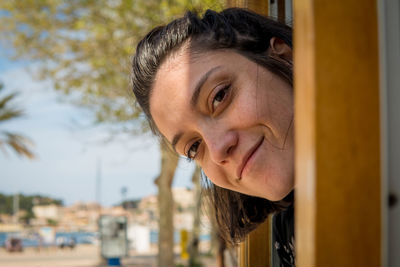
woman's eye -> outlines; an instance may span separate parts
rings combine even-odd
[[[217,92],[217,93],[214,97],[213,101],[212,102],[212,108],[214,112],[215,110],[218,106],[225,98],[228,92],[230,85],[227,85]]]
[[[199,146],[201,142],[199,141],[197,141],[191,145],[186,154],[187,154],[188,159],[193,160],[197,155]]]

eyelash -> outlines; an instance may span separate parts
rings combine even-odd
[[[199,145],[200,147],[201,142],[202,141],[198,140],[191,145],[190,146],[186,153],[187,160],[190,162],[194,160],[196,157],[198,153]],[[192,148],[196,148],[195,154],[192,156],[190,155]]]
[[[198,140],[191,145],[190,146],[186,153],[187,160],[190,162],[191,162],[196,159],[197,153],[198,155],[198,150],[201,143],[201,140]],[[225,92],[222,99],[218,101],[220,102],[220,104],[225,100],[229,92],[229,90],[231,86],[232,85],[228,84],[221,89],[217,91],[217,92],[214,96],[211,103],[211,108],[212,112],[214,112],[216,108],[214,107],[214,103],[220,94],[221,92]],[[191,150],[194,148],[197,150],[193,153],[195,153],[192,157],[191,154]]]
[[[231,86],[230,84],[227,85],[222,88],[223,89],[218,90],[216,94],[214,96],[211,103],[211,111],[214,112],[215,112],[216,107],[214,107],[214,103],[219,95],[220,95],[221,92],[225,92],[225,94],[224,94],[222,99],[218,101],[220,102],[220,104],[225,100],[229,92],[229,90]]]

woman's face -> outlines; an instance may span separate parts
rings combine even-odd
[[[293,93],[290,85],[274,74],[234,51],[215,51],[191,55],[188,49],[182,48],[161,64],[156,76],[150,99],[150,111],[157,127],[178,153],[196,161],[203,169],[208,178],[218,186],[246,194],[265,198],[274,201],[283,199],[294,187],[293,105]]]

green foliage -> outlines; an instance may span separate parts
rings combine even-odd
[[[140,199],[134,199],[136,200],[131,200],[123,201],[121,204],[124,209],[134,209],[138,208],[138,204],[140,203]]]
[[[27,212],[26,217],[33,218],[33,214],[32,209],[34,205],[48,205],[53,204],[62,206],[63,204],[62,200],[61,200],[39,195],[25,195],[19,194],[19,209]],[[13,215],[13,195],[0,194],[0,214],[6,214]]]
[[[178,212],[179,213],[185,212],[184,211],[184,207],[183,209],[182,205],[175,203],[177,207],[176,208]]]
[[[8,196],[1,194],[0,195],[0,213],[3,214],[7,214],[12,215],[13,213],[13,200],[12,196]]]
[[[133,54],[137,42],[152,28],[157,25],[164,24],[172,19],[181,15],[188,9],[195,9],[201,11],[207,8],[222,9],[222,0],[127,0],[111,1],[79,0],[63,1],[59,0],[25,1],[0,1],[0,10],[4,11],[4,15],[0,17],[0,31],[3,41],[13,46],[15,53],[14,58],[25,58],[35,60],[40,64],[40,78],[48,78],[53,81],[56,89],[70,95],[74,92],[79,92],[78,97],[72,99],[76,104],[90,107],[97,113],[97,122],[127,122],[140,117],[140,110],[133,105],[133,97],[130,92],[130,59]]]
[[[47,224],[50,226],[57,226],[58,225],[58,221],[51,219],[47,219]]]
[[[24,215],[19,218],[20,222],[22,222],[26,224],[29,224],[31,219],[35,218],[33,211],[27,211]]]
[[[21,110],[14,107],[10,107],[10,105],[11,101],[15,98],[17,94],[16,93],[12,93],[0,98],[0,122],[5,121],[9,121],[9,120],[21,117],[24,114]],[[4,89],[4,85],[0,83],[0,94]]]
[[[18,94],[14,93],[11,93],[4,96],[0,96],[0,126],[3,126],[0,129],[0,148],[6,155],[6,147],[11,148],[17,155],[26,157],[32,159],[35,157],[33,153],[30,148],[34,144],[28,138],[22,135],[4,130],[3,123],[15,119],[19,118],[24,115],[21,109],[16,108],[12,102]],[[2,83],[0,83],[0,94],[5,89]]]
[[[189,267],[201,267],[204,265],[200,262],[190,262],[189,265]]]

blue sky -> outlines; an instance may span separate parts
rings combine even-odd
[[[121,188],[125,186],[128,190],[127,198],[139,198],[156,192],[156,188],[153,182],[159,171],[159,156],[157,142],[150,136],[123,136],[112,142],[105,142],[108,136],[107,128],[101,126],[91,127],[92,113],[88,110],[70,105],[64,96],[54,90],[50,82],[38,81],[32,78],[35,67],[34,63],[21,62],[13,62],[6,59],[5,55],[0,53],[0,80],[5,86],[3,94],[18,91],[19,95],[15,103],[25,110],[26,115],[22,118],[6,123],[0,123],[0,131],[4,130],[18,132],[27,136],[35,143],[34,151],[37,156],[36,160],[30,160],[16,156],[10,149],[6,156],[0,149],[0,192],[9,194],[14,193],[34,194],[38,193],[62,199],[68,205],[80,201],[95,201],[96,162],[101,161],[101,203],[107,206],[121,202]],[[191,186],[191,173],[194,167],[181,159],[174,180],[174,186]]]

